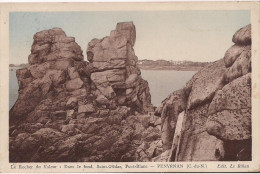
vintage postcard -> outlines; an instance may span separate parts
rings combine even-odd
[[[0,4],[1,30],[1,75],[0,84],[1,106],[1,120],[0,171],[13,173],[48,172],[253,172],[260,171],[260,69],[260,2],[185,2],[145,3],[18,3]]]

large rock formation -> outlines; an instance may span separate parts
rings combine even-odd
[[[39,32],[34,35],[34,40],[29,58],[29,67],[17,70],[17,76],[19,84],[19,97],[15,104],[10,111],[10,127],[9,131],[10,137],[10,162],[17,162],[86,161],[148,161],[162,152],[160,136],[160,118],[150,115],[141,115],[153,110],[148,84],[141,76],[140,71],[136,66],[137,58],[134,53],[133,47],[135,42],[135,26],[131,22],[127,23],[119,23],[116,28],[109,36],[102,39],[94,39],[88,44],[87,53],[89,62],[83,61],[82,50],[73,37],[67,37],[62,29],[56,28]]]
[[[164,153],[160,156],[154,159],[158,161],[167,160],[170,155],[176,156],[175,160],[180,161],[201,161],[224,160],[251,160],[251,68],[251,25],[248,25],[235,33],[232,40],[235,44],[226,52],[224,58],[208,65],[195,74],[183,89],[174,92],[166,99],[162,102],[161,106],[156,109],[156,114],[161,116],[162,124],[162,138]],[[178,150],[174,152],[171,150],[174,134],[177,129],[182,129],[181,139],[179,143]],[[185,117],[181,127],[176,126],[179,114],[185,110]]]
[[[133,46],[134,46],[136,38],[135,26],[131,23],[118,23],[115,30],[111,31],[110,36],[106,37],[102,39],[93,39],[88,45],[87,51],[88,59],[92,68],[91,79],[102,97],[114,102],[118,105],[125,105],[137,108],[140,112],[152,110],[151,101],[151,97],[149,92],[148,83],[140,77],[140,73],[141,74],[140,70],[136,65],[138,59],[134,52]]]

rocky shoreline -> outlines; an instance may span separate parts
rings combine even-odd
[[[9,149],[10,162],[111,162],[138,161],[164,161],[176,159],[178,161],[245,160],[251,160],[251,37],[251,25],[247,26],[236,32],[233,38],[234,45],[226,53],[224,59],[208,64],[195,74],[183,89],[174,92],[157,108],[155,113],[152,105],[148,82],[142,79],[140,69],[137,64],[138,59],[133,49],[136,38],[135,25],[131,22],[117,23],[116,29],[111,31],[110,35],[101,39],[92,39],[86,48],[88,61],[84,61],[82,50],[73,37],[68,37],[62,29],[56,28],[35,33],[31,53],[28,58],[29,66],[16,71],[19,87],[19,96],[9,115]],[[181,121],[179,115],[183,112],[184,114]],[[173,142],[177,142],[176,150]],[[178,119],[181,124],[177,127]]]

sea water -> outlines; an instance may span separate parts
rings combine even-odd
[[[192,77],[197,71],[183,71],[163,70],[141,70],[141,75],[144,79],[148,81],[150,90],[151,97],[151,101],[154,106],[159,106],[161,102],[173,92],[180,89],[184,87],[185,85]]]
[[[18,83],[16,75],[16,69],[9,69],[9,108],[10,110],[15,103],[18,97],[18,92],[19,86],[18,88]]]
[[[155,106],[159,106],[161,102],[162,101],[171,93],[176,90],[180,89],[185,86],[185,85],[192,77],[196,72],[197,71],[184,71],[162,70],[141,70],[141,74],[142,78],[148,81],[151,95],[152,104]],[[18,82],[16,76],[16,69],[11,70],[10,68],[9,73],[9,110],[14,105],[18,97]]]

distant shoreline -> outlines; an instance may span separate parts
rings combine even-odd
[[[163,59],[155,60],[144,59],[142,60],[138,60],[138,67],[143,70],[160,70],[179,71],[198,71],[202,68],[206,66],[206,65],[211,62],[197,62],[184,60],[182,61],[164,60]]]
[[[148,66],[138,65],[138,67],[142,70],[156,70],[161,71],[165,70],[170,71],[198,71],[202,68],[204,67],[200,66]],[[15,66],[17,67],[9,67],[9,70],[15,70],[24,68],[26,67],[21,67]]]
[[[156,70],[160,71],[164,70],[171,71],[198,71],[202,68],[204,67],[202,66],[158,66],[142,65],[138,65],[138,67],[142,70]]]
[[[28,65],[24,65],[20,66],[18,65],[10,66],[9,64],[9,70],[14,70],[26,68],[28,67]]]
[[[25,68],[27,67],[9,67],[9,72],[11,70],[12,71]]]

